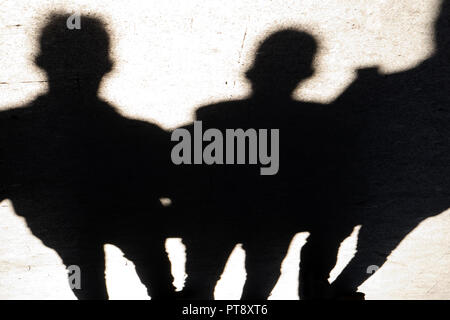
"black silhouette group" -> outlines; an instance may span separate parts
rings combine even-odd
[[[34,62],[47,73],[49,91],[28,105],[0,112],[0,201],[10,198],[17,214],[24,217],[32,233],[57,252],[66,266],[78,265],[82,271],[81,289],[72,289],[78,299],[106,299],[103,244],[110,243],[118,246],[135,265],[137,273],[153,299],[213,299],[214,288],[235,245],[241,242],[246,253],[246,280],[241,299],[267,299],[280,275],[280,267],[293,236],[307,230],[310,234],[301,252],[299,292],[300,299],[363,299],[357,288],[372,274],[366,272],[369,266],[381,266],[404,237],[426,218],[440,213],[450,206],[450,131],[447,125],[450,120],[449,1],[444,1],[436,26],[436,53],[416,68],[400,73],[383,75],[375,68],[359,70],[357,80],[331,104],[325,105],[294,100],[291,95],[300,82],[312,76],[317,43],[309,33],[293,29],[280,30],[268,36],[257,50],[254,63],[246,75],[252,86],[252,93],[247,99],[214,104],[197,109],[196,120],[201,120],[205,128],[230,129],[279,129],[279,172],[275,175],[260,175],[259,166],[250,164],[218,165],[176,165],[171,162],[172,134],[151,123],[126,118],[97,96],[100,81],[114,66],[109,56],[109,37],[102,20],[83,15],[81,30],[66,29],[67,14],[53,14],[40,34],[40,51]],[[186,282],[182,293],[176,293],[165,248],[165,238],[181,237],[187,249]],[[336,262],[339,245],[360,224],[356,255],[331,285],[327,279]],[[162,206],[161,198],[171,198],[171,206]]]

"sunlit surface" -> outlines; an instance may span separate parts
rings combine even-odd
[[[186,249],[182,242],[182,238],[168,238],[166,241],[166,249],[169,258],[171,262],[171,271],[174,278],[174,284],[176,291],[180,291],[183,289],[186,276],[185,270],[186,256]]]
[[[150,299],[147,293],[146,287],[141,283],[136,273],[134,264],[123,256],[123,252],[118,248],[108,244],[104,246],[105,256],[105,277],[107,286],[108,294],[110,300],[125,300],[129,299],[142,300]]]
[[[223,300],[227,299],[232,300],[239,300],[242,293],[242,289],[245,282],[246,273],[245,272],[245,253],[240,243],[234,249],[231,254],[228,260],[223,273],[221,277],[216,286],[214,294],[215,299],[219,300]]]
[[[299,283],[298,280],[299,272],[300,252],[302,247],[306,242],[309,233],[300,233],[295,236],[292,241],[285,259],[284,260],[281,267],[281,275],[278,281],[269,298],[271,300],[293,300],[298,299],[298,287]]]
[[[330,273],[329,282],[333,282],[342,271],[356,252],[357,242],[358,233],[361,226],[356,226],[353,231],[351,235],[342,242],[339,248],[338,255],[338,259],[335,267]]]

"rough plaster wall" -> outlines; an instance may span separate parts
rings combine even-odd
[[[32,64],[36,51],[36,37],[45,15],[55,10],[98,15],[106,20],[113,40],[112,53],[116,68],[104,80],[101,90],[102,97],[114,105],[125,115],[159,123],[166,128],[172,128],[192,120],[192,112],[198,106],[215,101],[244,97],[250,88],[242,75],[251,63],[254,49],[268,32],[286,27],[300,27],[312,33],[320,42],[319,54],[315,62],[316,75],[297,89],[297,96],[307,100],[329,102],[336,98],[354,78],[354,70],[359,67],[378,65],[384,73],[390,73],[412,68],[432,54],[434,49],[432,24],[438,9],[439,0],[341,0],[207,1],[194,0],[188,1],[119,1],[103,0],[94,1],[1,0],[0,8],[0,109],[24,104],[46,90],[45,75]],[[363,286],[368,298],[450,298],[449,270],[450,265],[449,238],[450,216],[448,212],[427,220],[405,239],[383,268]],[[55,253],[30,234],[23,219],[16,216],[10,202],[4,201],[0,206],[0,298],[74,298],[66,285],[64,268]],[[110,263],[107,270],[108,287],[112,297],[145,297],[130,264],[125,265],[118,251],[112,248],[106,248]],[[274,298],[295,298],[295,280],[298,263],[298,250],[304,241],[304,235],[299,235],[294,241],[283,268],[284,273],[274,293]],[[243,282],[242,264],[243,253],[238,247],[224,277],[232,277],[238,284]],[[339,269],[352,254],[355,240],[355,235],[342,246]],[[219,297],[239,297],[239,291],[219,284]],[[175,259],[182,260],[181,248],[173,243]],[[125,284],[138,290],[123,289]]]

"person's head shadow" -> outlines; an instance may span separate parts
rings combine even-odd
[[[47,18],[47,22],[42,29],[39,38],[39,52],[35,58],[35,64],[46,72],[48,80],[50,94],[60,94],[76,96],[96,96],[102,77],[112,69],[113,63],[110,57],[110,37],[104,23],[101,19],[84,15],[79,15],[75,17],[65,13],[53,13]],[[78,29],[70,25],[71,19],[78,19]]]
[[[300,82],[312,76],[314,72],[313,63],[318,46],[316,41],[313,36],[305,32],[293,29],[285,29],[273,33],[265,39],[256,51],[253,65],[245,74],[252,84],[253,96],[271,97],[277,99],[283,99],[290,98],[292,93]]]

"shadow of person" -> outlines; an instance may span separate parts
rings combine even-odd
[[[183,238],[187,248],[187,277],[185,290],[187,298],[212,299],[215,285],[231,252],[237,243],[242,243],[246,253],[245,265],[247,276],[241,299],[267,299],[279,278],[282,261],[296,232],[309,231],[314,234],[318,228],[326,228],[336,240],[336,248],[349,231],[340,229],[337,224],[341,202],[344,198],[339,178],[343,159],[342,146],[345,136],[336,119],[336,112],[328,106],[296,100],[291,96],[299,83],[313,75],[313,61],[317,48],[316,40],[307,33],[293,29],[279,30],[268,36],[256,51],[254,65],[245,73],[252,86],[252,92],[247,99],[223,102],[199,108],[196,112],[196,119],[202,123],[204,133],[209,128],[219,129],[225,138],[227,129],[244,129],[248,134],[246,148],[247,152],[259,143],[258,152],[261,160],[261,142],[264,138],[261,134],[253,139],[250,130],[268,129],[270,137],[273,129],[279,129],[279,141],[272,139],[269,143],[273,166],[279,159],[279,165],[270,175],[261,175],[262,164],[249,164],[249,153],[246,154],[246,164],[227,164],[197,165],[193,171],[195,186],[190,188],[194,193],[187,196],[192,202],[184,207],[192,210],[184,231]],[[224,150],[226,159],[228,150]],[[322,252],[328,258],[334,258]]]
[[[81,16],[81,29],[70,30],[66,28],[67,14],[55,13],[46,20],[39,39],[40,50],[35,63],[46,72],[48,80],[48,92],[25,106],[0,112],[2,157],[2,199],[10,198],[17,214],[24,217],[32,233],[48,247],[54,249],[61,258],[65,266],[78,265],[81,271],[81,288],[72,284],[74,294],[80,299],[107,299],[104,273],[105,263],[103,244],[108,243],[118,246],[129,260],[133,261],[140,279],[148,288],[152,299],[171,297],[173,290],[169,263],[164,246],[165,237],[161,221],[164,211],[159,199],[163,195],[167,162],[169,135],[155,125],[123,117],[113,107],[99,98],[97,94],[102,77],[112,69],[112,62],[109,56],[110,39],[103,22],[95,17]]]
[[[449,0],[444,0],[435,27],[436,51],[432,56],[413,69],[398,73],[383,75],[375,68],[359,70],[358,77],[355,81],[336,101],[337,108],[354,106],[354,111],[360,114],[364,125],[359,134],[358,161],[354,168],[365,180],[367,193],[365,202],[351,219],[355,225],[361,225],[358,238],[357,251],[355,255],[333,284],[336,291],[342,294],[352,293],[379,268],[383,266],[390,254],[408,234],[427,218],[438,214],[449,208],[450,173],[448,164],[450,161],[449,142],[450,101],[448,96],[450,80]],[[421,244],[426,246],[425,239]]]

